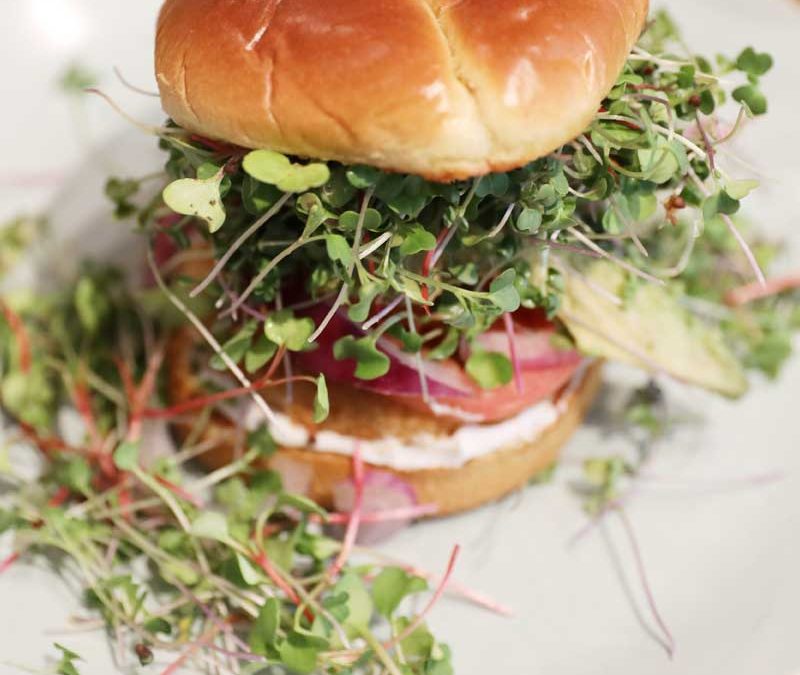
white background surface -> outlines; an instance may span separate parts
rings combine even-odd
[[[703,414],[706,423],[683,431],[663,447],[651,470],[669,479],[641,489],[626,507],[639,537],[656,598],[678,644],[672,663],[640,627],[613,558],[616,549],[635,601],[641,606],[640,589],[631,575],[631,553],[614,521],[570,549],[566,541],[586,521],[563,479],[472,514],[406,530],[386,549],[431,570],[443,569],[455,541],[464,547],[456,578],[513,606],[517,617],[505,620],[452,600],[440,603],[430,620],[439,635],[455,649],[457,675],[717,675],[797,675],[800,671],[800,364],[797,358],[774,387],[756,383],[750,396],[738,403],[724,402],[699,392],[672,386],[671,393],[682,408]],[[153,141],[127,129],[99,100],[86,101],[87,133],[76,136],[75,107],[58,91],[54,81],[73,58],[101,75],[103,87],[140,118],[159,120],[156,102],[124,90],[112,77],[112,66],[119,65],[129,80],[152,90],[152,36],[157,0],[0,0],[0,218],[53,203],[55,228],[60,232],[77,227],[80,234],[70,247],[61,248],[55,264],[64,266],[83,249],[95,250],[120,233],[99,193],[103,178],[110,172],[136,174],[160,165]],[[772,114],[749,127],[738,153],[756,167],[766,186],[749,202],[748,213],[776,235],[784,236],[792,252],[786,265],[800,265],[800,122],[800,4],[791,0],[672,0],[661,4],[672,9],[693,48],[709,54],[721,49],[733,54],[749,43],[774,54],[778,66],[766,82]],[[0,675],[16,672],[7,661],[39,668],[53,640],[63,642],[88,658],[82,672],[91,675],[112,673],[104,635],[59,635],[78,606],[72,592],[45,570],[19,566],[0,578]],[[568,456],[611,454],[627,446],[621,438],[602,438],[594,428],[585,427],[569,447]],[[777,472],[783,479],[770,485],[736,487],[737,479]],[[741,167],[741,178],[757,172]]]

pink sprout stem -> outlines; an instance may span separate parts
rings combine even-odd
[[[647,575],[643,557],[634,531],[630,521],[622,508],[616,507],[615,510],[623,526],[635,559],[638,574],[642,588],[645,594],[650,611],[664,638],[662,645],[665,649],[669,658],[674,658],[675,648],[675,640],[660,612],[651,586]]]
[[[456,544],[452,551],[446,571],[433,595],[425,607],[407,627],[399,635],[383,644],[385,648],[390,649],[407,638],[415,632],[423,622],[426,616],[441,598],[444,593],[454,569],[460,550],[460,545]]]
[[[405,296],[400,295],[362,325],[362,329],[366,331],[381,321],[393,311],[394,311],[403,300]]]
[[[438,510],[437,504],[423,504],[406,507],[361,513],[360,520],[362,524],[386,522],[420,518],[426,516],[435,514]],[[342,524],[349,523],[352,519],[353,513],[330,513],[325,521],[330,524]]]
[[[725,301],[729,306],[736,307],[747,304],[756,300],[765,298],[785,292],[800,288],[800,273],[794,274],[768,280],[763,285],[759,282],[754,283],[750,283],[732,290],[725,295]]]
[[[513,616],[514,612],[509,606],[494,600],[481,592],[473,590],[466,586],[452,579],[448,585],[447,592],[455,594],[476,605],[499,615],[509,617]],[[424,570],[411,566],[405,566],[404,569],[410,574],[431,580],[434,575]]]
[[[21,554],[18,552],[14,552],[6,558],[0,563],[0,576],[4,573],[14,564],[19,560]]]
[[[362,515],[364,484],[364,467],[361,454],[360,443],[356,442],[352,460],[355,497],[353,509],[346,529],[342,547],[333,565],[329,570],[329,577],[333,579],[337,577],[350,556],[357,537]]]

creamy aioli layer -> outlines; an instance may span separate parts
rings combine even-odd
[[[545,430],[556,422],[566,409],[565,399],[583,380],[586,368],[582,367],[575,375],[558,403],[549,400],[540,402],[511,418],[498,423],[483,424],[467,423],[451,435],[438,435],[423,433],[405,439],[389,436],[378,439],[362,439],[324,430],[312,435],[307,428],[285,415],[276,412],[274,422],[269,425],[271,434],[277,443],[283,447],[300,448],[350,456],[358,443],[363,460],[371,464],[404,471],[443,468],[455,469],[478,457],[536,440]],[[265,424],[262,412],[252,402],[248,402],[243,418],[245,426],[251,430]]]

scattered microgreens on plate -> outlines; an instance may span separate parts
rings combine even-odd
[[[177,318],[158,290],[129,289],[119,272],[88,265],[74,284],[50,293],[3,298],[0,352],[3,408],[18,422],[17,441],[39,449],[46,466],[34,485],[20,478],[12,462],[0,461],[0,479],[10,487],[9,499],[0,510],[0,533],[14,532],[14,554],[0,562],[0,575],[32,556],[51,555],[52,564],[85,587],[85,605],[104,619],[123,663],[134,659],[144,666],[156,659],[171,663],[169,673],[186,663],[214,673],[220,658],[237,672],[253,672],[277,663],[296,673],[452,673],[449,649],[434,638],[423,620],[445,589],[456,555],[439,580],[399,563],[387,564],[368,549],[359,550],[358,559],[326,530],[329,514],[305,496],[286,491],[279,474],[264,466],[277,447],[264,427],[248,434],[245,453],[220,471],[200,478],[185,469],[188,459],[209,450],[200,439],[208,417],[200,416],[182,446],[160,445],[149,431],[158,419],[179,417],[180,411],[158,406],[165,333]],[[266,329],[274,343],[272,362],[289,349],[304,348],[309,328],[284,313]],[[58,673],[76,675],[83,664],[78,654],[59,644]],[[316,378],[315,418],[322,422],[330,409],[325,377]],[[413,613],[406,598],[423,594],[431,598],[424,613]],[[65,405],[73,406],[79,421],[65,428],[58,412]],[[350,514],[333,514],[337,523],[350,523]]]

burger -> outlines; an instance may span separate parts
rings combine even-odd
[[[262,460],[323,506],[332,503],[356,458],[442,515],[472,508],[516,490],[553,465],[599,388],[603,361],[620,361],[734,398],[746,390],[745,368],[774,369],[779,361],[763,307],[724,305],[732,290],[760,278],[764,250],[749,246],[734,215],[754,182],[723,169],[717,151],[743,120],[767,111],[759,82],[772,60],[751,48],[716,64],[687,53],[665,14],[647,20],[647,0],[326,0],[166,0],[157,25],[156,72],[167,125],[158,131],[167,158],[168,185],[138,217],[151,242],[152,270],[192,322],[174,331],[168,356],[170,416],[178,432],[209,441],[202,459],[210,468],[223,466],[267,437],[275,450]],[[729,108],[738,122],[725,126]]]

